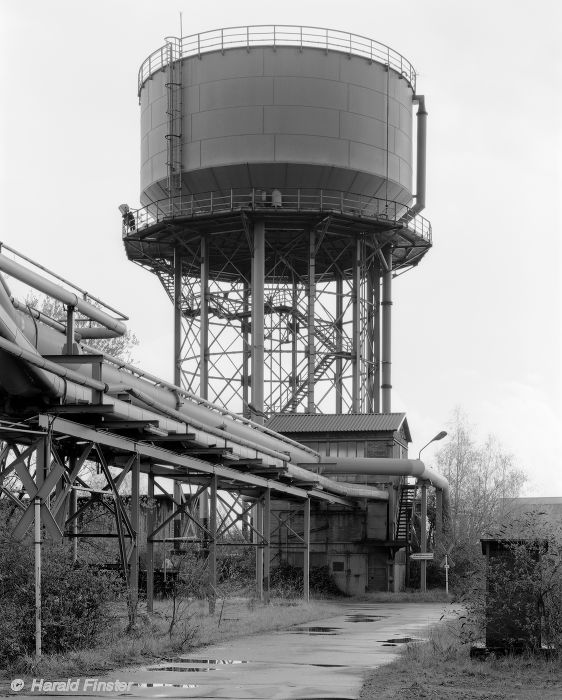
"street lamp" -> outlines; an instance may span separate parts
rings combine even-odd
[[[433,553],[426,555],[427,549],[427,535],[426,531],[427,523],[427,489],[426,482],[422,480],[421,489],[421,508],[420,555],[420,591],[426,592],[427,564],[427,559],[433,559]],[[420,460],[423,449],[433,442],[441,440],[448,435],[446,431],[441,431],[436,435],[425,445],[420,449],[418,456]]]
[[[418,455],[418,459],[422,458],[421,457],[421,453],[427,446],[433,442],[441,440],[447,436],[447,432],[445,431],[441,431],[435,436],[425,445],[421,448]]]

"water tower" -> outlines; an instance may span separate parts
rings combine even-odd
[[[403,56],[374,40],[339,31],[306,27],[273,25],[221,29],[183,38],[170,38],[144,61],[139,72],[138,92],[141,108],[141,209],[124,216],[123,235],[128,258],[156,274],[173,304],[175,323],[174,362],[176,384],[256,420],[277,413],[374,413],[391,411],[391,278],[418,264],[431,245],[431,225],[419,215],[425,200],[425,103],[416,92],[415,70]],[[413,191],[414,147],[417,153]]]

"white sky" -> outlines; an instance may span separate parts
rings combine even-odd
[[[172,370],[171,307],[157,279],[126,260],[121,241],[121,222],[117,206],[123,201],[138,206],[140,139],[136,85],[139,63],[168,36],[179,33],[179,11],[183,12],[184,35],[233,25],[271,23],[323,26],[362,34],[390,45],[409,59],[419,72],[418,91],[425,95],[429,114],[427,216],[433,224],[434,247],[418,267],[394,283],[393,354],[393,410],[407,410],[414,441],[412,455],[446,424],[456,404],[463,406],[482,436],[492,431],[530,477],[529,495],[562,495],[560,446],[561,406],[561,366],[560,205],[562,64],[559,37],[562,18],[560,0],[400,0],[338,1],[265,3],[245,0],[192,3],[185,0],[3,0],[0,4],[0,39],[3,67],[0,154],[0,239],[71,279],[126,312],[140,341],[135,360],[143,367],[169,379]],[[423,453],[430,462],[433,445]]]

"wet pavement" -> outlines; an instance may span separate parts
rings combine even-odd
[[[445,611],[445,604],[353,604],[344,605],[344,614],[339,603],[337,616],[292,627],[282,631],[257,634],[206,647],[199,653],[193,652],[167,659],[143,668],[126,669],[106,678],[101,678],[84,693],[70,692],[54,693],[60,697],[147,697],[220,698],[232,700],[287,700],[354,699],[358,697],[366,673],[376,667],[394,660],[407,642],[424,639],[430,626],[438,622]],[[125,686],[105,687],[99,684],[114,682],[118,679]],[[18,697],[37,697],[38,691],[26,696],[25,690]]]

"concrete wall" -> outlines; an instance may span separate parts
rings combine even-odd
[[[183,188],[186,193],[243,187],[320,188],[362,193],[404,202],[410,202],[412,177],[412,90],[398,74],[377,63],[342,53],[310,48],[272,48],[234,49],[183,59],[183,118]],[[159,71],[144,84],[141,94],[141,199],[144,203],[165,197],[166,151],[168,127],[166,83],[169,79],[169,72]]]

